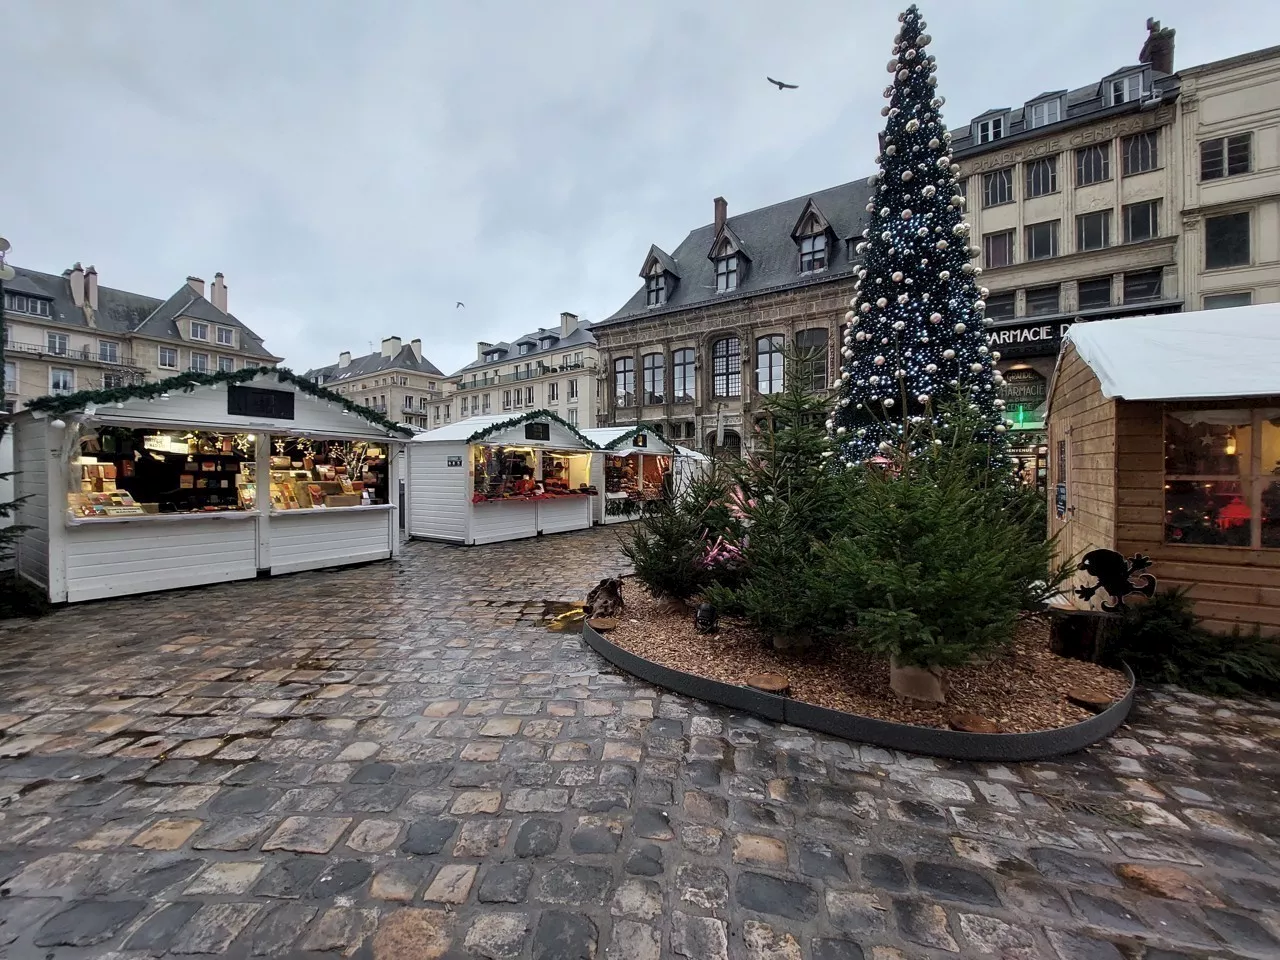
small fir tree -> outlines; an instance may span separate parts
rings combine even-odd
[[[815,546],[840,535],[843,525],[842,504],[858,477],[854,474],[835,474],[823,468],[820,455],[825,447],[824,415],[827,408],[826,397],[813,391],[805,372],[812,357],[786,353],[784,390],[764,399],[765,416],[759,428],[754,452],[735,466],[734,475],[741,493],[737,505],[747,531],[742,541],[743,576],[739,585],[712,584],[705,595],[722,612],[742,616],[780,642],[783,638],[806,637],[826,609],[812,602],[815,596],[806,583],[814,564]]]
[[[936,92],[936,59],[925,51],[931,41],[916,5],[904,12],[888,68],[894,79],[885,91],[887,124],[881,139],[880,168],[867,207],[872,219],[856,249],[864,257],[842,335],[843,369],[835,413],[827,424],[838,461],[857,465],[893,448],[910,447],[929,432],[911,429],[922,422],[938,427],[947,422],[946,401],[959,395],[970,408],[977,438],[995,462],[1005,461],[1003,401],[996,394],[1001,380],[983,330],[986,291],[974,281],[982,270],[971,262],[970,227],[963,215],[965,201],[960,192],[948,134],[939,111],[945,101]]]

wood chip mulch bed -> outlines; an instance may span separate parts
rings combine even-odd
[[[946,728],[955,714],[975,714],[997,723],[1001,732],[1016,733],[1059,728],[1088,719],[1094,713],[1068,702],[1064,693],[1073,688],[1089,688],[1118,700],[1128,692],[1128,679],[1122,673],[1096,664],[1060,657],[1050,652],[1048,624],[1037,616],[1020,621],[1011,647],[983,663],[948,670],[948,703],[939,705],[900,699],[890,690],[888,660],[857,651],[850,646],[819,641],[805,651],[775,651],[767,638],[744,622],[722,617],[716,634],[699,634],[694,627],[692,609],[675,613],[648,595],[635,579],[626,580],[625,610],[607,639],[622,648],[664,666],[714,680],[741,685],[756,673],[775,672],[788,676],[793,699],[866,717],[927,727]]]

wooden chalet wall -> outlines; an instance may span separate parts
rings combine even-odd
[[[1136,551],[1150,556],[1160,587],[1188,587],[1196,603],[1196,613],[1205,619],[1207,628],[1227,632],[1238,625],[1247,632],[1260,624],[1264,634],[1280,634],[1280,550],[1207,545],[1169,544],[1164,543],[1164,482],[1163,418],[1165,410],[1181,407],[1280,406],[1280,398],[1263,398],[1244,401],[1217,400],[1214,404],[1118,402],[1116,414],[1118,449],[1119,513],[1115,548],[1130,557]]]
[[[1048,532],[1058,537],[1055,561],[1081,556],[1090,550],[1101,548],[1114,549],[1117,512],[1116,443],[1116,403],[1102,395],[1099,381],[1071,344],[1067,344],[1054,380],[1048,425],[1049,474]],[[1055,491],[1059,479],[1059,441],[1066,441],[1067,512],[1061,520],[1056,516]],[[1092,582],[1086,575],[1076,573],[1074,585]]]

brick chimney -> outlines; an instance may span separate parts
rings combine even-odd
[[[89,306],[96,311],[99,307],[99,289],[98,274],[95,267],[92,264],[87,270],[85,274],[86,290],[86,298]]]
[[[567,312],[560,313],[560,333],[562,337],[566,337],[575,331],[579,325],[579,319],[577,315]]]
[[[339,355],[338,367],[341,369],[347,367],[351,364],[352,356],[350,351],[342,351]]]
[[[381,356],[388,358],[395,357],[400,351],[403,343],[399,337],[383,338],[381,346]]]
[[[71,296],[75,306],[83,309],[85,302],[85,273],[80,262],[76,262],[68,275]]]
[[[185,280],[193,292],[201,297],[205,297],[205,281],[201,278],[189,275]]]
[[[727,201],[722,197],[718,197],[714,199],[714,229],[717,236],[727,220]]]
[[[1171,74],[1174,69],[1174,40],[1176,31],[1171,28],[1162,28],[1159,21],[1149,17],[1147,23],[1148,35],[1139,54],[1139,62],[1149,64],[1153,69],[1162,73]]]
[[[227,302],[227,288],[223,272],[217,272],[214,276],[214,280],[211,286],[210,299],[213,306],[225,314],[228,313]]]
[[[422,341],[418,337],[410,341],[410,346],[414,354],[418,361],[422,361]]]

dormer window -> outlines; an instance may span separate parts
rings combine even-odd
[[[806,203],[806,207],[796,227],[792,232],[792,238],[798,243],[800,262],[800,273],[805,274],[825,270],[828,265],[828,241],[829,225],[811,200]]]
[[[666,284],[665,275],[660,269],[648,278],[646,285],[646,302],[649,307],[664,305],[666,301]]]
[[[729,292],[736,290],[738,283],[738,258],[736,253],[716,258],[716,289],[718,293]]]
[[[190,325],[191,339],[203,341],[208,341],[209,337],[209,326],[207,323],[193,320]]]
[[[1061,102],[1059,98],[1055,98],[1030,105],[1028,114],[1030,128],[1037,128],[1059,122],[1061,118]]]
[[[981,145],[1002,138],[1005,134],[1005,119],[1002,114],[977,121],[975,125],[976,131],[976,142]]]
[[[802,238],[800,245],[800,273],[810,273],[825,269],[827,265],[827,237],[824,233]]]
[[[1112,106],[1141,99],[1144,92],[1144,76],[1141,72],[1127,76],[1115,79],[1110,82],[1109,101]]]
[[[25,295],[6,293],[4,299],[4,308],[12,312],[26,314],[34,316],[51,317],[51,301],[35,297],[30,297]]]
[[[518,345],[518,351],[519,355],[527,355],[533,351],[533,343],[523,342]]]

